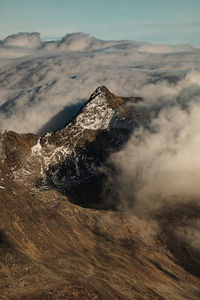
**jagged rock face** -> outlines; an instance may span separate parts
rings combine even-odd
[[[91,96],[87,103],[81,108],[79,112],[65,128],[55,133],[49,132],[41,138],[34,135],[15,135],[22,140],[21,145],[23,149],[17,148],[18,156],[21,155],[20,163],[16,163],[13,167],[12,171],[16,180],[33,185],[52,185],[60,189],[65,190],[70,188],[75,185],[79,185],[89,180],[102,174],[103,164],[111,152],[116,151],[128,140],[130,134],[134,128],[142,124],[146,121],[143,114],[138,111],[135,104],[142,99],[132,97],[130,98],[118,97],[113,94],[105,87],[99,87]],[[8,158],[12,160],[12,152]],[[32,146],[28,148],[27,143]]]

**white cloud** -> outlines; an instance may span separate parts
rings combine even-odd
[[[22,33],[14,34],[9,36],[3,41],[3,45],[6,46],[26,48],[39,48],[41,45],[40,34],[35,32],[31,33]]]
[[[200,113],[200,96],[193,97],[191,93],[191,97],[186,104],[184,97],[182,102],[173,102],[170,107],[163,105],[158,117],[153,120],[149,129],[145,129],[141,128],[135,131],[130,141],[124,149],[118,153],[112,155],[112,161],[121,169],[119,181],[121,182],[121,201],[127,205],[131,203],[136,211],[150,211],[161,207],[166,202],[171,201],[173,205],[178,202],[189,201],[194,200],[199,202],[200,192],[199,188],[200,180],[200,163],[199,159],[200,137],[200,121],[199,117]]]

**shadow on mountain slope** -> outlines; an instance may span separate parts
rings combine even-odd
[[[83,138],[79,140],[73,153],[66,158],[59,167],[59,170],[56,165],[54,166],[50,166],[46,173],[47,180],[50,187],[54,187],[66,194],[70,202],[86,208],[101,209],[107,210],[109,209],[116,210],[119,204],[118,193],[113,178],[117,177],[118,170],[112,164],[107,161],[111,153],[118,151],[123,147],[128,140],[131,134],[131,131],[124,128],[115,128],[109,131],[102,130],[85,130]],[[55,176],[54,175],[56,171],[56,183],[54,180]]]
[[[68,105],[61,111],[54,116],[44,125],[38,130],[37,135],[42,136],[46,133],[49,132],[55,132],[60,130],[67,126],[67,125],[76,114],[77,114],[84,102],[86,102],[86,99],[83,99],[78,102],[79,103]]]
[[[160,232],[158,235],[176,259],[179,265],[180,265],[188,272],[200,278],[200,250],[199,237],[195,237],[194,233],[195,231],[195,226],[200,220],[200,207],[196,203],[192,201],[186,204],[183,203],[174,205],[170,207],[163,207],[161,211],[157,213],[156,219],[158,220],[159,224]],[[177,232],[178,229],[182,229],[183,234],[182,235]],[[188,228],[190,229],[189,236],[188,235]],[[192,244],[196,243],[195,248]]]

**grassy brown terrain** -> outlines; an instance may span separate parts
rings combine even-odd
[[[1,181],[4,189],[0,189],[0,209],[1,213],[0,224],[0,299],[128,299],[200,299],[199,275],[197,262],[199,258],[197,253],[187,252],[180,243],[176,241],[173,235],[173,227],[181,219],[178,212],[171,211],[162,216],[158,214],[154,219],[149,220],[126,213],[110,211],[98,210],[76,206],[68,201],[66,196],[55,190],[37,191],[27,191],[21,186],[13,182],[9,177],[5,166],[1,165]],[[192,217],[193,208],[184,218],[186,220]],[[196,265],[196,270],[194,269],[192,264]]]

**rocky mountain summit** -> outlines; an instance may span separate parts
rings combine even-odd
[[[143,100],[138,97],[118,97],[111,93],[106,87],[103,86],[96,89],[87,102],[81,108],[77,115],[67,124],[65,128],[55,133],[49,132],[40,138],[32,134],[19,135],[12,132],[1,131],[2,154],[3,160],[7,166],[11,167],[13,178],[18,182],[33,187],[54,187],[65,192],[84,185],[84,189],[87,184],[97,188],[96,193],[100,188],[99,184],[104,173],[103,167],[106,160],[111,153],[120,149],[128,139],[133,130],[140,125],[147,121],[147,116],[144,116],[137,108],[137,102]],[[80,193],[84,192],[80,187]]]

